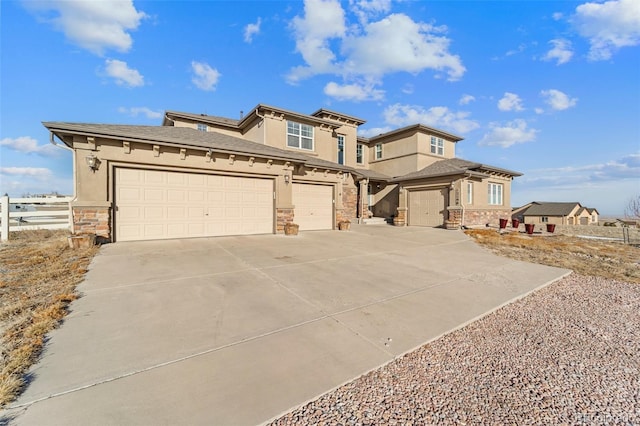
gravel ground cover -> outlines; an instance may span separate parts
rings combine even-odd
[[[481,425],[530,424],[556,425],[563,424],[609,424],[640,425],[640,285],[605,278],[573,274],[462,328],[393,361],[273,421],[273,425],[321,424],[332,425],[373,425],[476,424]]]

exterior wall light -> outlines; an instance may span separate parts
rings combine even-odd
[[[93,171],[95,172],[98,168],[100,163],[100,160],[95,156],[94,156],[92,152],[91,154],[85,157],[86,163],[89,168]]]
[[[284,177],[284,181],[287,185],[290,181],[290,176],[287,174],[285,174]]]

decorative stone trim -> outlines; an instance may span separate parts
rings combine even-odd
[[[290,208],[276,208],[276,233],[284,233],[286,223],[292,223],[294,220],[294,209]]]
[[[72,209],[74,229],[74,233],[78,235],[88,234],[92,234],[107,241],[111,241],[110,222],[110,208],[106,207],[89,207],[73,206]]]
[[[357,195],[357,188],[343,187],[342,192],[342,209],[336,209],[336,222],[339,223],[341,222],[355,220],[357,213],[357,206],[358,202]]]
[[[466,226],[484,226],[488,224],[492,226],[499,226],[499,219],[511,219],[511,210],[485,210],[477,209],[479,210],[465,209],[462,224]]]

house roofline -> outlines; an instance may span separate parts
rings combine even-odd
[[[365,139],[367,143],[377,142],[384,139],[404,133],[415,132],[421,132],[443,137],[456,143],[464,139],[463,137],[421,124],[414,124],[397,129],[368,138],[360,137],[357,137]]]

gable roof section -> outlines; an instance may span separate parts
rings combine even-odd
[[[200,114],[172,111],[165,111],[163,122],[163,126],[168,126],[170,121],[176,121],[173,119],[185,119],[200,123],[207,124],[219,125],[236,129],[238,129],[239,120],[216,116],[212,116],[205,114]]]
[[[487,173],[494,172],[504,174],[511,176],[521,176],[521,173],[473,162],[458,158],[451,158],[438,161],[418,171],[394,178],[392,181],[397,182],[437,177],[461,175],[473,176],[481,178],[485,178],[489,176]]]
[[[253,142],[216,132],[206,132],[184,127],[98,124],[55,122],[43,122],[44,126],[59,137],[65,144],[69,145],[62,136],[67,135],[78,135],[118,139],[134,142],[180,147],[190,147],[208,149],[218,152],[293,161],[305,165],[352,172],[352,168],[302,154]]]
[[[522,216],[569,216],[576,206],[582,207],[579,202],[533,202],[529,208],[522,212]]]
[[[464,138],[444,131],[421,124],[414,124],[374,136],[367,138],[359,137],[363,142],[370,143],[384,142],[384,140],[389,138],[393,139],[395,137],[404,133],[418,133],[418,132],[441,137],[456,143],[464,139]]]
[[[351,122],[357,126],[363,124],[367,121],[356,117],[326,109],[321,108],[309,115],[317,117],[329,116],[330,117],[335,117],[339,120],[342,120],[347,122]]]

